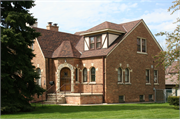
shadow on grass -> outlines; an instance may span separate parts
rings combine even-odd
[[[155,103],[151,104],[130,104],[114,105],[109,105],[93,106],[68,106],[52,105],[42,105],[44,106],[40,105],[36,106],[35,110],[31,112],[28,112],[28,114],[33,114],[50,113],[65,113],[82,112],[96,112],[109,111],[107,112],[113,111],[130,110],[136,110],[136,111],[140,110],[144,110],[159,109],[169,109],[173,108],[172,109],[174,108],[172,107],[167,104],[158,104]],[[20,114],[22,113],[17,113]]]

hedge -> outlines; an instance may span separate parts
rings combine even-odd
[[[179,98],[180,96],[169,96],[168,98],[168,102],[170,105],[179,106]]]

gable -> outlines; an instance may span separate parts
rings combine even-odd
[[[152,33],[147,26],[143,20],[140,20],[139,24],[138,22],[131,30],[128,26],[127,29],[130,31],[128,32],[127,32],[120,42],[107,54],[108,57],[111,53],[112,52],[116,49],[115,48],[119,46],[119,44],[121,44],[127,37],[131,35],[131,33],[137,30],[137,27],[139,27],[139,25],[143,25],[143,27],[144,27],[146,31],[144,31],[149,34],[155,43],[157,47],[158,47],[160,51],[164,51],[163,50],[155,38]],[[141,37],[146,38],[142,36],[144,35],[142,35],[137,36],[139,35],[135,36],[135,41],[137,37]],[[141,30],[139,31],[143,34],[144,32],[143,30]]]

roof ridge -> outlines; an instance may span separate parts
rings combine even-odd
[[[32,28],[43,30],[52,32],[61,33],[73,35],[77,36],[81,37],[80,36],[75,34],[69,33],[58,31],[54,31],[41,28],[35,27]]]
[[[138,19],[140,20],[129,21],[131,22],[126,22],[118,24],[119,25],[120,25],[133,22],[140,21],[144,19]]]
[[[70,40],[69,42],[71,47],[71,51],[73,55],[74,58],[74,53],[72,48],[73,46]]]

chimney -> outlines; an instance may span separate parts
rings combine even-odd
[[[57,23],[54,23],[52,26],[52,22],[48,22],[48,25],[46,26],[47,30],[58,31],[59,27],[58,28]]]

